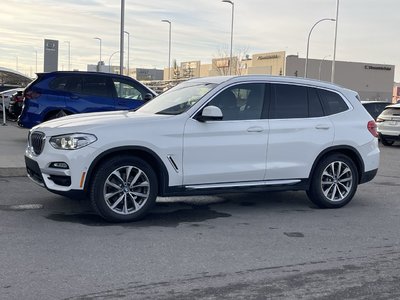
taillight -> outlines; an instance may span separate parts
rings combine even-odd
[[[25,91],[24,96],[27,99],[34,99],[39,97],[40,95],[40,93],[30,90],[29,91]]]
[[[378,137],[377,126],[375,122],[375,121],[372,120],[368,122],[367,127],[369,131],[374,137]]]

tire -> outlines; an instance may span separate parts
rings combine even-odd
[[[344,206],[351,201],[357,189],[358,183],[358,172],[355,164],[348,156],[341,154],[334,154],[322,159],[317,166],[312,176],[309,190],[307,192],[309,199],[316,205],[321,208],[339,208]]]
[[[388,140],[381,136],[380,138],[381,142],[384,146],[392,146],[394,143],[394,141]]]
[[[91,186],[90,193],[91,203],[94,209],[101,217],[110,222],[128,222],[140,220],[154,204],[158,193],[158,183],[156,174],[149,164],[140,158],[129,156],[113,157],[100,166],[94,175]]]
[[[51,113],[46,116],[45,121],[47,121],[55,119],[66,116],[69,114],[67,113],[63,110],[61,110]]]

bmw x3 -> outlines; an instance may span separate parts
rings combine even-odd
[[[106,220],[114,222],[134,221],[142,218],[155,203],[158,196],[196,195],[231,191],[305,190],[310,200],[320,208],[339,208],[350,202],[356,192],[358,185],[372,180],[376,175],[379,164],[379,151],[375,122],[359,101],[356,92],[328,83],[306,79],[259,75],[255,76],[214,77],[189,80],[160,95],[134,111],[121,111],[83,114],[68,116],[43,123],[30,130],[25,158],[28,175],[34,181],[52,192],[71,197],[81,194],[90,199],[95,211]]]

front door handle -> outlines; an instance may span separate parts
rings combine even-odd
[[[246,130],[249,132],[261,132],[265,130],[261,127],[259,126],[252,126],[254,127],[250,127]]]
[[[330,125],[326,124],[319,124],[314,127],[317,129],[327,130],[330,129]]]

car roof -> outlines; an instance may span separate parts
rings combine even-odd
[[[239,76],[224,76],[206,77],[202,77],[189,80],[193,82],[208,83],[213,83],[220,84],[224,82],[230,82],[234,83],[243,81],[260,80],[266,80],[271,82],[294,83],[310,85],[337,90],[345,90],[352,91],[341,86],[327,82],[318,80],[299,77],[285,76],[261,75],[241,75]]]
[[[55,74],[66,75],[84,75],[82,74],[89,75],[94,75],[109,76],[116,77],[129,78],[133,79],[131,77],[114,73],[99,72],[89,71],[51,71],[53,72],[48,72],[36,73],[38,77],[43,76],[50,76]]]
[[[386,108],[400,108],[400,103],[395,103],[397,104],[388,105]]]
[[[362,100],[361,103],[364,104],[385,104],[390,105],[391,103],[392,102],[384,101],[377,101],[371,100],[373,101]]]

